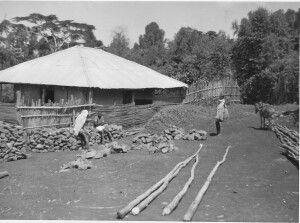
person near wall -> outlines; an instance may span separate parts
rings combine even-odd
[[[102,113],[98,113],[95,117],[94,124],[94,129],[95,127],[100,134],[101,138],[101,143],[104,144],[104,136],[105,132],[107,134],[110,141],[112,141],[112,138],[111,133],[105,128],[109,125],[104,121],[104,116],[103,118]]]
[[[90,149],[89,145],[89,141],[87,136],[84,131],[83,128],[86,122],[88,114],[88,111],[86,110],[82,110],[80,116],[79,114],[75,120],[73,128],[74,133],[75,137],[77,137],[81,140],[82,144],[82,148],[89,150]]]
[[[216,128],[217,132],[216,135],[220,135],[221,133],[221,122],[224,122],[229,116],[229,115],[228,111],[224,94],[221,94],[219,97],[219,102],[220,102],[218,106],[217,107],[217,112],[216,119],[215,124],[216,122]]]

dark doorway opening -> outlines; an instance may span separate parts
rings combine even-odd
[[[54,88],[52,87],[47,87],[46,86],[45,91],[44,103],[52,103],[50,102],[54,103]]]
[[[151,104],[154,102],[150,99],[135,99],[134,102],[135,100],[135,105],[142,105]]]
[[[131,90],[124,90],[123,93],[123,104],[127,104],[132,103],[132,99],[133,91]]]

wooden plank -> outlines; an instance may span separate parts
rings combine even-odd
[[[76,108],[80,108],[84,107],[95,106],[95,104],[86,104],[82,105],[68,106],[52,106],[54,107],[48,106],[37,106],[33,107],[35,106],[31,107],[23,106],[17,107],[17,109],[61,109]],[[101,106],[103,105],[99,105],[97,106]]]
[[[61,114],[63,115],[57,114],[48,114],[44,115],[24,115],[19,117],[24,118],[29,118],[44,117],[72,117],[72,115],[68,114]]]
[[[46,125],[36,126],[28,127],[24,127],[24,129],[31,129],[38,128],[49,127],[54,126],[65,125],[69,125],[74,123],[72,122],[68,122],[70,123],[62,123],[56,124]]]

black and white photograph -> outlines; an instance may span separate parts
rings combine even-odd
[[[25,220],[36,222],[149,222],[299,222],[299,63],[300,1],[106,1],[102,0],[82,1],[10,1],[0,0],[0,222],[21,222]]]

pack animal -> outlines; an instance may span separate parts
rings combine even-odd
[[[260,117],[261,130],[262,129],[266,127],[266,125],[265,120],[267,119],[269,123],[269,127],[273,126],[272,125],[272,119],[280,115],[272,108],[271,109],[269,104],[266,104],[261,102],[257,102],[259,103],[255,103],[255,111],[256,115],[258,113]]]

